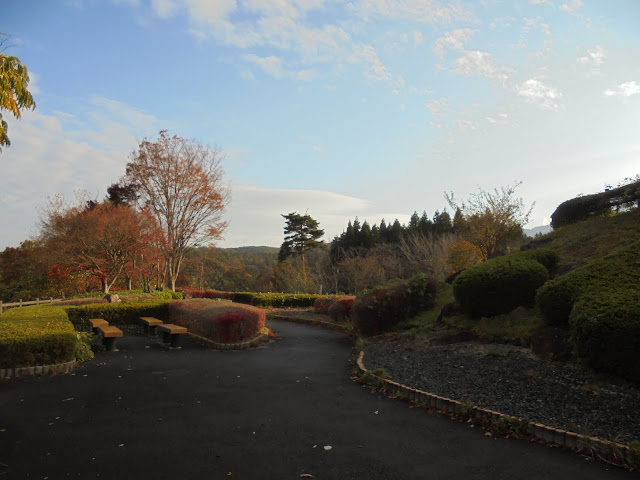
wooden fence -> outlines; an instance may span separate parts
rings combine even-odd
[[[35,305],[58,302],[64,300],[64,298],[53,299],[51,296],[49,299],[38,299],[31,301],[25,301],[19,300],[18,302],[8,303],[4,303],[0,300],[0,314],[2,314],[4,309],[12,307],[21,307],[31,305]]]

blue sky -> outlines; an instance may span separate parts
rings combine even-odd
[[[308,211],[326,231],[326,240],[343,231],[349,219],[406,222],[414,210],[431,214],[446,207],[444,192],[452,191],[462,200],[479,188],[490,190],[522,181],[518,194],[529,204],[536,202],[529,227],[544,225],[558,204],[581,193],[592,193],[640,172],[640,2],[617,0],[434,1],[430,0],[85,0],[20,1],[0,0],[0,30],[12,36],[7,54],[16,55],[29,67],[37,109],[17,120],[6,113],[12,145],[0,154],[3,182],[0,191],[0,248],[15,245],[37,233],[38,215],[50,195],[61,194],[71,200],[78,189],[102,199],[108,186],[122,176],[130,154],[143,137],[154,138],[161,129],[219,147],[225,152],[224,166],[233,196],[225,218],[231,223],[220,246],[265,245],[280,246],[284,224],[281,214]]]

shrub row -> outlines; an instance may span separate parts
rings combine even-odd
[[[47,305],[15,308],[0,315],[0,368],[57,364],[74,360],[78,338],[72,324],[69,321],[64,308]]]
[[[327,314],[335,321],[339,321],[340,322],[345,321],[350,318],[351,310],[356,298],[355,296],[328,295],[316,298],[313,305],[315,312]]]
[[[475,265],[460,273],[453,283],[454,296],[464,311],[474,317],[493,316],[509,312],[519,306],[534,307],[536,291],[548,280],[549,272],[556,264],[558,260],[557,256],[554,252],[547,250],[532,250],[512,254],[492,259],[480,264]]]
[[[172,302],[168,307],[168,318],[171,323],[187,327],[190,331],[219,343],[230,343],[247,341],[257,334],[265,325],[266,314],[262,309],[247,305],[235,305],[225,302],[218,302],[208,299],[191,299],[182,301]]]
[[[323,298],[328,296],[312,294],[268,293],[240,292],[226,292],[214,290],[200,290],[189,288],[180,289],[184,294],[184,298],[197,298],[220,299],[230,300],[237,303],[242,303],[256,306],[273,307],[312,307],[316,298]]]
[[[578,197],[566,201],[559,205],[551,216],[553,229],[585,220],[593,216],[610,214],[612,208],[625,205],[629,206],[635,203],[640,207],[640,181],[627,185],[596,194]]]
[[[158,299],[163,299],[167,300],[176,299],[182,299],[183,296],[182,292],[174,292],[168,289],[162,290],[153,290],[146,292],[140,289],[131,290],[117,289],[112,288],[109,294],[116,294],[122,297],[138,296],[139,297],[154,297]],[[80,293],[72,296],[70,299],[97,298],[102,298],[105,294],[99,291],[90,292]]]
[[[431,308],[435,302],[437,286],[435,278],[421,274],[417,274],[410,280],[395,282],[371,291],[367,291],[356,299],[351,310],[351,315],[354,326],[361,335],[375,335],[390,329],[402,321],[412,317],[421,311]]]
[[[78,329],[83,329],[88,327],[88,320],[94,318],[103,318],[111,325],[118,326],[139,324],[139,317],[144,316],[154,317],[163,320],[167,319],[167,308],[171,301],[167,300],[151,300],[132,303],[126,303],[122,302],[114,303],[107,303],[72,306],[66,307],[66,311],[69,319],[74,326]]]

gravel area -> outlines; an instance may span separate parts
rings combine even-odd
[[[468,401],[475,405],[557,428],[625,443],[640,439],[640,387],[607,382],[603,377],[586,372],[571,364],[542,361],[527,349],[507,345],[463,343],[440,346],[426,346],[411,342],[383,339],[365,348],[364,362],[367,369],[383,368],[394,381],[425,391],[459,401]]]

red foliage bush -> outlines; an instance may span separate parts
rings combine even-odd
[[[334,299],[331,303],[328,309],[328,313],[333,320],[339,322],[344,321],[350,318],[351,309],[355,301],[355,297],[346,297],[344,298]]]
[[[169,322],[187,327],[191,332],[220,343],[232,343],[246,341],[256,335],[265,325],[266,316],[264,311],[254,306],[234,304],[227,302],[216,302],[209,299],[193,299],[173,302],[169,304],[169,313],[168,318]]]

